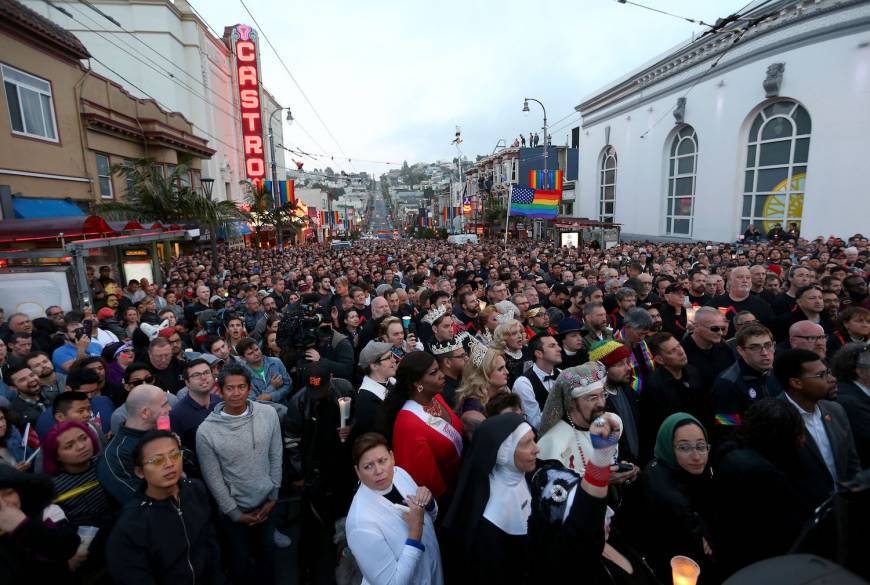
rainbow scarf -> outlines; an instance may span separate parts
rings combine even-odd
[[[630,350],[629,365],[632,375],[632,380],[629,386],[639,397],[643,389],[643,381],[639,373],[639,364],[633,348]],[[655,363],[648,346],[645,340],[641,340],[639,345],[643,359],[648,371],[652,372],[655,368]],[[621,329],[614,334],[614,339],[624,341],[624,329]]]

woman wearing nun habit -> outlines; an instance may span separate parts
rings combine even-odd
[[[508,413],[485,419],[475,432],[475,438],[461,472],[454,499],[445,522],[445,527],[461,547],[465,562],[460,581],[464,583],[509,585],[528,583],[528,519],[531,509],[531,496],[525,474],[534,471],[538,452],[533,429],[520,414]]]
[[[438,511],[436,502],[428,488],[418,486],[407,472],[395,464],[392,452],[388,450],[386,437],[376,433],[366,433],[355,439],[352,455],[360,485],[351,505],[346,522],[347,541],[363,575],[363,585],[443,585],[444,581],[439,547],[433,523]]]

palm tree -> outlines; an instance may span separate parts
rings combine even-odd
[[[241,207],[241,212],[245,219],[250,225],[255,234],[258,261],[260,257],[261,239],[260,235],[267,225],[273,225],[273,197],[271,192],[265,188],[265,182],[259,181],[253,182],[249,180],[245,180],[240,183],[247,186],[245,199],[245,203]]]
[[[94,204],[93,211],[109,219],[134,219],[146,221],[174,223],[193,222],[207,227],[210,231],[213,268],[217,265],[217,234],[220,228],[228,229],[233,222],[241,219],[241,214],[236,204],[230,201],[213,201],[190,187],[181,183],[181,177],[188,173],[187,165],[178,165],[167,177],[163,174],[162,167],[158,167],[152,159],[138,159],[131,165],[113,165],[112,172],[125,178],[129,186],[125,200]]]
[[[283,237],[285,229],[289,229],[295,239],[296,235],[303,229],[309,225],[311,219],[307,216],[300,216],[299,213],[300,208],[297,202],[286,202],[280,207],[271,210],[269,214],[272,223],[275,227],[278,235],[279,243],[283,242]]]

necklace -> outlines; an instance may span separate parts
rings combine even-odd
[[[567,415],[566,417],[571,428],[572,428],[578,451],[580,455],[581,460],[583,464],[584,470],[587,465],[587,459],[586,459],[582,445],[580,441],[580,431],[576,427],[570,415]]]
[[[442,409],[441,405],[437,400],[433,399],[430,405],[423,405],[423,410],[428,414],[434,417],[442,417]]]

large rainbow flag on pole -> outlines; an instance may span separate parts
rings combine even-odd
[[[555,219],[558,214],[562,196],[562,171],[558,170],[548,171],[530,170],[529,175],[529,186],[511,185],[511,198],[509,214],[531,218],[544,219]]]
[[[296,199],[295,196],[295,179],[290,179],[285,181],[278,181],[278,188],[275,193],[281,206],[287,203],[294,203]],[[272,193],[272,180],[264,180],[264,188],[270,193]]]

